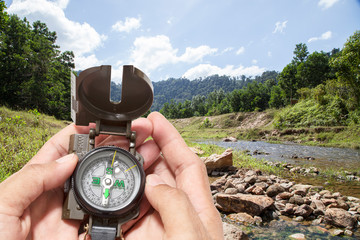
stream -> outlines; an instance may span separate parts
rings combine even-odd
[[[197,143],[211,144],[226,148],[231,148],[238,151],[247,151],[254,157],[258,159],[264,159],[268,161],[289,163],[298,166],[313,166],[321,169],[332,168],[330,169],[346,170],[360,175],[360,150],[341,148],[327,147],[307,146],[299,145],[292,143],[275,144],[259,141],[250,141],[224,142],[220,140],[202,140]],[[324,228],[319,226],[311,225],[311,223],[298,223],[291,220],[293,219],[282,219],[263,226],[253,226],[248,234],[250,239],[289,239],[289,235],[296,233],[301,233],[305,235],[307,239],[360,239],[360,234],[359,228],[352,237],[341,237],[333,236]],[[339,192],[343,195],[356,197],[360,198],[360,182],[344,181],[346,182],[333,181],[325,187],[334,192]],[[298,183],[324,186],[327,180],[319,177],[312,177],[298,176],[292,180]],[[244,229],[244,225],[239,227]],[[259,154],[254,154],[255,151]]]

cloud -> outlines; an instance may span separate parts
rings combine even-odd
[[[309,43],[312,42],[320,40],[326,40],[331,38],[332,36],[332,32],[330,31],[328,31],[324,33],[319,37],[313,37],[308,40]]]
[[[164,65],[169,64],[174,64],[182,62],[188,63],[192,63],[200,61],[206,56],[216,53],[218,49],[203,45],[195,48],[187,47],[185,51],[182,55],[177,54],[179,50],[173,48],[168,37],[164,35],[158,35],[153,37],[140,37],[136,38],[133,44],[134,46],[131,53],[130,59],[131,63],[147,72],[157,69]]]
[[[268,51],[267,55],[268,57],[272,57],[272,52],[270,51]]]
[[[83,56],[90,53],[102,45],[107,38],[107,36],[99,34],[95,29],[86,22],[82,23],[72,21],[67,18],[63,10],[67,7],[69,0],[59,0],[55,1],[39,0],[14,0],[8,9],[9,14],[10,13],[16,14],[21,17],[26,17],[31,22],[38,20],[45,22],[48,27],[51,31],[56,31],[58,37],[57,44],[61,46],[61,50],[70,50],[74,51],[76,58],[75,62],[76,66],[76,69],[82,69],[77,66],[85,65],[78,60],[88,58],[94,60],[93,56],[85,57]]]
[[[199,65],[188,70],[184,73],[182,77],[187,78],[192,80],[197,78],[210,76],[213,75],[217,74],[221,76],[221,75],[234,76],[239,76],[243,75],[250,76],[254,76],[261,75],[265,70],[265,68],[261,68],[257,66],[255,66],[245,67],[241,65],[237,67],[235,67],[232,65],[227,65],[226,67],[222,68],[219,67],[214,65],[208,64],[199,64]]]
[[[340,0],[321,0],[318,2],[318,6],[321,7],[323,8],[321,9],[327,9],[331,7]]]
[[[282,22],[279,21],[275,23],[275,28],[273,32],[272,33],[274,34],[279,32],[282,33],[284,32],[284,30],[286,27],[288,21],[287,20]]]
[[[96,54],[92,54],[88,56],[78,55],[80,56],[75,56],[76,68],[77,69],[81,69],[81,70],[96,66],[101,65],[102,63],[100,60],[99,61],[95,55]]]
[[[243,53],[245,52],[245,48],[242,46],[237,50],[236,55],[244,54]]]
[[[232,47],[228,47],[224,49],[221,53],[221,54],[225,54],[224,53],[232,51],[234,48]]]
[[[132,18],[126,17],[125,22],[121,21],[116,22],[112,27],[113,30],[116,31],[121,32],[125,32],[129,33],[132,29],[133,30],[140,28],[141,24],[141,18]]]

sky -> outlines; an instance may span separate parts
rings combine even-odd
[[[153,81],[184,77],[191,80],[216,74],[236,77],[243,75],[250,77],[260,75],[265,71],[281,71],[292,59],[296,44],[305,42],[310,53],[323,51],[328,52],[335,48],[342,48],[345,42],[356,30],[360,30],[360,0],[220,0],[96,0],[5,0],[8,13],[15,14],[32,22],[38,20],[45,22],[51,31],[56,31],[58,37],[57,43],[62,51],[70,50],[74,52],[76,70],[83,70],[87,68],[102,65],[112,65],[112,81],[121,82],[122,65],[133,65],[140,69]]]

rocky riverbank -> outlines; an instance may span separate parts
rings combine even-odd
[[[338,192],[333,193],[320,186],[297,184],[295,182],[272,175],[265,174],[260,171],[241,169],[237,169],[231,166],[231,151],[227,150],[221,155],[213,155],[208,158],[203,158],[205,164],[208,165],[208,174],[226,174],[211,183],[211,188],[215,206],[221,213],[225,214],[227,219],[242,225],[256,225],[261,226],[285,217],[296,222],[311,222],[312,225],[318,226],[334,235],[345,235],[349,236],[358,235],[357,229],[360,223],[360,199],[348,196],[344,196]],[[233,227],[224,222],[225,236],[226,239],[247,239],[247,236],[240,230],[236,231]],[[215,158],[222,160],[224,167]]]

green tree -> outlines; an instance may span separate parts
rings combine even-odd
[[[360,106],[360,31],[356,31],[346,42],[338,57],[331,60],[331,65],[336,71],[336,75],[339,81],[349,86],[349,97],[355,101],[354,109],[355,108]]]
[[[308,50],[307,45],[303,43],[300,43],[296,45],[294,52],[293,63],[298,64],[306,61],[307,58],[309,53]]]
[[[296,91],[298,88],[297,84],[298,85],[296,77],[297,69],[295,64],[291,63],[287,65],[279,75],[279,85],[284,91],[288,100],[287,101],[291,100],[295,95],[296,98]]]

